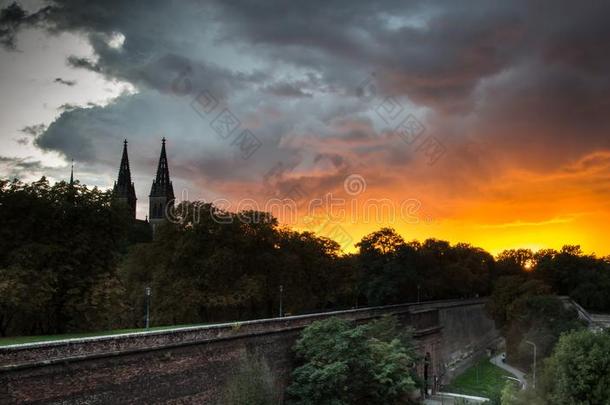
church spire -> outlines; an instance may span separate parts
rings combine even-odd
[[[150,197],[165,197],[173,199],[174,198],[173,189],[172,183],[170,179],[169,170],[166,151],[166,139],[162,137],[162,146],[155,180],[153,182]]]
[[[72,159],[71,162],[71,166],[70,183],[69,181],[70,186],[73,186],[74,184],[74,159]]]
[[[156,177],[153,181],[149,198],[149,220],[153,226],[153,230],[157,223],[165,219],[167,208],[173,206],[174,200],[174,195],[173,186],[170,178],[169,169],[166,151],[166,139],[163,137],[161,151],[159,159]]]
[[[117,183],[120,185],[127,184],[131,184],[131,177],[127,147],[128,142],[125,138],[121,161],[119,171]]]
[[[74,187],[74,159],[71,160],[71,165],[70,180],[68,184],[68,188],[67,199],[70,203],[74,204],[76,199],[76,191]]]
[[[117,199],[122,201],[127,204],[134,220],[136,216],[136,201],[137,201],[134,184],[131,180],[131,176],[127,148],[128,141],[125,138],[124,142],[123,151],[117,180],[114,185],[114,193]]]

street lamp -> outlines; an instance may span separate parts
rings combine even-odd
[[[533,355],[534,353],[533,362],[533,387],[535,390],[536,386],[536,367],[537,353],[537,349],[536,344],[530,341],[526,341],[524,342],[533,346]]]
[[[146,286],[145,290],[146,304],[146,308],[145,325],[146,329],[149,329],[150,323],[150,299],[152,291],[151,287]]]
[[[420,303],[420,288],[421,288],[419,284],[417,286],[417,303]]]
[[[279,317],[283,317],[283,285],[280,285],[279,288],[280,295],[279,308]]]

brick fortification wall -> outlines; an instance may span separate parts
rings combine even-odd
[[[478,304],[447,307],[439,311],[439,321],[443,328],[443,342],[441,352],[443,375],[443,383],[447,384],[452,378],[458,375],[486,353],[486,349],[495,349],[500,343],[500,333],[496,330],[493,320],[488,317],[483,302]]]
[[[433,376],[441,376],[450,368],[446,366],[461,356],[467,360],[471,357],[463,355],[488,344],[497,333],[484,313],[483,300],[462,300],[390,306],[263,320],[127,334],[122,335],[0,347],[0,404],[32,404],[205,403],[215,404],[229,375],[247,354],[257,353],[265,358],[282,387],[288,382],[294,363],[292,347],[302,328],[314,321],[334,316],[358,322],[366,322],[384,315],[396,315],[403,324],[414,328],[417,341],[421,352],[430,354],[429,379]]]

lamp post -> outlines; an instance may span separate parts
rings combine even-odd
[[[146,308],[145,325],[146,329],[149,329],[150,323],[150,299],[152,290],[151,287],[146,286],[145,290],[146,304]]]
[[[283,317],[283,285],[280,285],[279,288],[280,297],[279,304],[279,317]]]
[[[533,346],[533,355],[534,353],[533,360],[533,387],[535,390],[536,386],[536,368],[537,352],[537,348],[536,344],[530,341],[526,341],[524,342]]]
[[[417,286],[417,303],[420,303],[420,288],[421,288],[419,284]]]

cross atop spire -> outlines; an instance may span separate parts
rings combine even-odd
[[[124,187],[128,186],[132,183],[131,180],[129,161],[127,149],[127,141],[125,138],[121,162],[120,165],[117,183],[118,187]]]

